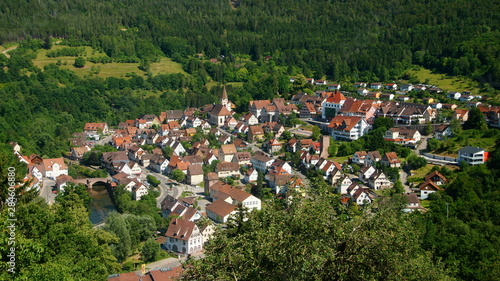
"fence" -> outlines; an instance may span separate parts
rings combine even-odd
[[[432,154],[428,153],[423,153],[424,156],[431,159],[444,161],[456,163],[458,162],[458,159],[456,158],[448,157],[437,155]]]

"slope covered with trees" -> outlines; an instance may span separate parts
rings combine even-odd
[[[349,1],[327,1],[311,0],[288,1],[285,6],[282,1],[242,0],[235,9],[226,0],[208,1],[185,0],[141,1],[24,1],[14,4],[7,2],[0,3],[0,42],[15,41],[27,37],[42,38],[49,36],[71,39],[72,44],[86,44],[103,49],[110,57],[136,57],[145,60],[155,59],[160,51],[169,56],[180,58],[200,52],[210,57],[225,56],[230,59],[236,54],[246,54],[257,60],[269,54],[279,65],[301,67],[307,76],[329,76],[335,81],[347,76],[353,79],[374,79],[387,80],[402,74],[411,62],[455,75],[469,75],[487,80],[488,74],[496,82],[500,76],[499,50],[500,30],[499,3],[485,0],[475,1],[466,0],[454,1],[410,1],[402,0],[380,1],[361,0]]]

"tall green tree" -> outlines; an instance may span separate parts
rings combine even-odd
[[[152,238],[150,239],[149,239],[145,242],[141,251],[142,260],[145,262],[150,262],[155,261],[157,256],[160,249],[159,244],[155,241],[156,240]]]
[[[464,122],[463,127],[465,130],[472,129],[482,130],[486,130],[487,128],[486,122],[484,116],[478,107],[474,107],[469,110],[468,119]]]

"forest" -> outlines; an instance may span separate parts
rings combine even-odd
[[[300,68],[304,75],[318,77],[326,76],[333,81],[348,80],[377,80],[386,81],[402,75],[409,64],[414,63],[452,75],[466,75],[499,87],[500,67],[499,2],[483,0],[473,1],[468,0],[452,1],[401,0],[381,1],[360,0],[346,1],[302,0],[292,1],[283,6],[283,1],[241,0],[236,8],[224,0],[208,1],[185,0],[143,1],[51,1],[21,1],[15,4],[8,1],[0,2],[0,44],[30,38],[63,38],[70,41],[72,45],[87,45],[101,49],[111,58],[127,57],[144,60],[156,60],[161,53],[181,61],[196,53],[201,53],[210,58],[224,57],[230,61],[239,54],[250,55],[254,61],[269,56],[280,66]]]

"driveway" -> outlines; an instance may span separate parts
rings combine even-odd
[[[44,178],[42,187],[41,187],[39,192],[39,196],[45,199],[46,202],[50,205],[54,203],[55,203],[55,197],[58,195],[54,193],[53,194],[52,189],[55,185],[55,181],[47,178]]]
[[[400,181],[401,181],[404,187],[406,193],[410,193],[412,192],[409,186],[406,184],[408,175],[406,171],[404,169],[400,169],[399,173],[400,177]]]

